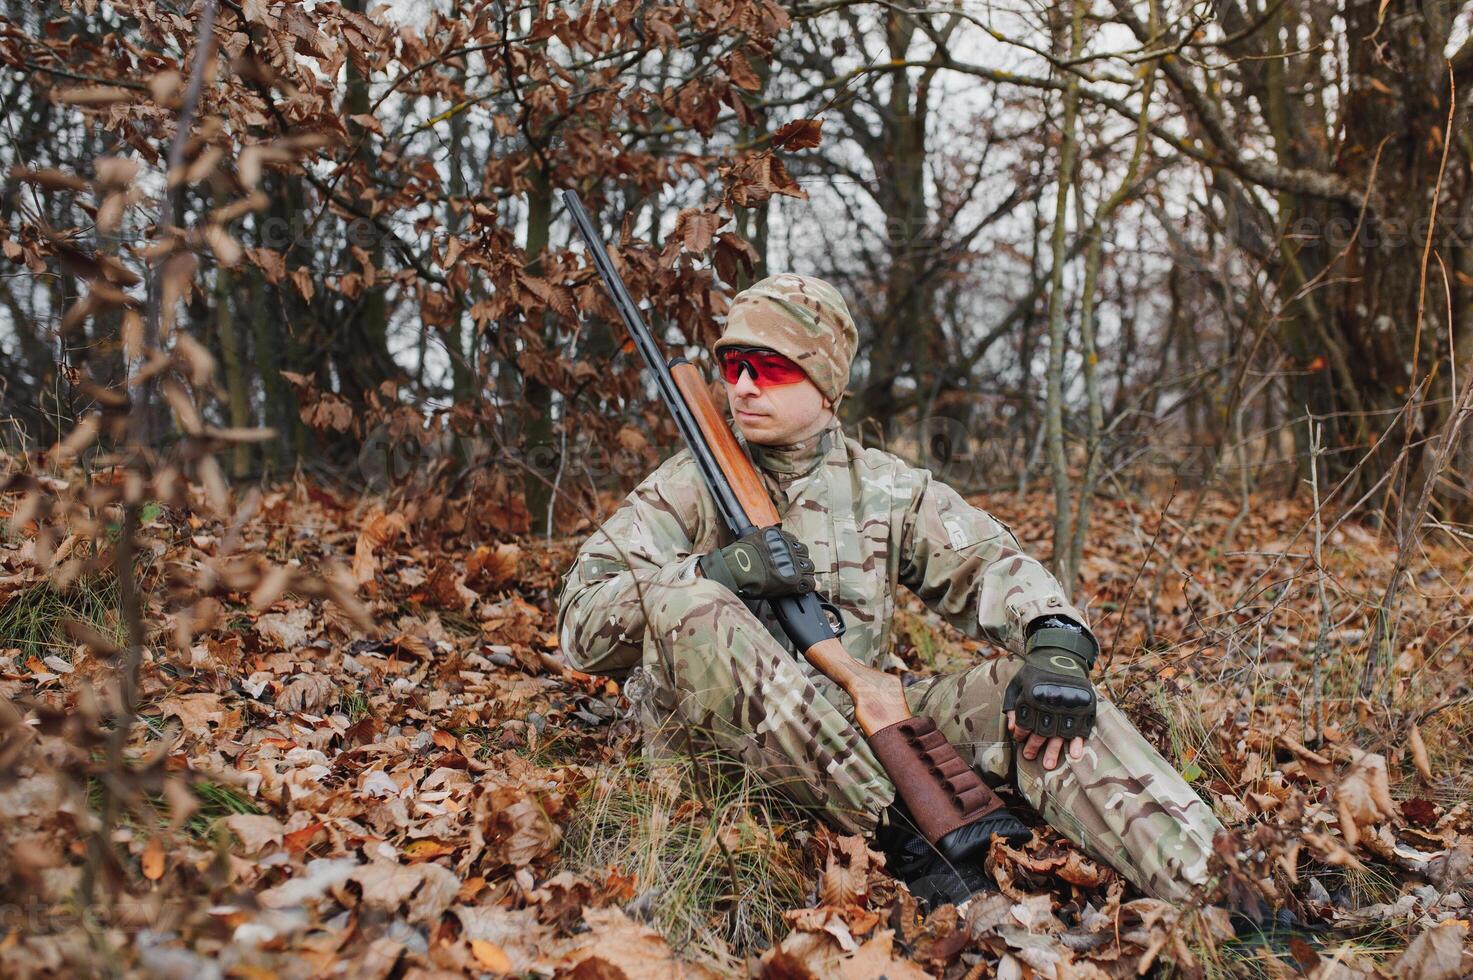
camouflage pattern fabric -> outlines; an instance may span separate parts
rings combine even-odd
[[[772,348],[797,363],[824,395],[836,405],[848,382],[851,362],[857,345],[857,330],[843,298],[836,288],[820,279],[792,274],[781,274],[764,278],[736,295],[731,304],[724,333],[714,346],[715,350],[734,345]]]
[[[927,679],[906,690],[913,712],[931,716],[962,754],[984,772],[1001,777],[1009,774],[1025,799],[1057,830],[1094,857],[1107,862],[1147,895],[1174,902],[1186,899],[1196,886],[1206,884],[1213,839],[1223,828],[1211,809],[1113,704],[1100,698],[1095,729],[1085,743],[1084,757],[1076,761],[1063,752],[1061,764],[1052,771],[1044,769],[1041,756],[1029,762],[1007,732],[1001,704],[1007,684],[1023,664],[1019,657],[1004,657],[987,661],[963,673]]]
[[[587,672],[634,673],[625,686],[653,753],[714,748],[735,757],[845,832],[871,832],[895,792],[852,720],[852,706],[842,691],[795,654],[775,622],[721,586],[694,575],[696,557],[726,541],[689,455],[683,451],[658,468],[583,546],[565,580],[558,610],[562,648],[573,663]],[[748,446],[787,529],[807,544],[817,569],[817,592],[841,608],[849,628],[841,642],[859,662],[884,667],[889,656],[896,589],[902,583],[961,631],[1019,654],[1027,622],[1052,613],[1086,622],[1041,563],[1023,554],[1011,530],[921,469],[845,437],[835,423],[806,443],[789,447]],[[1048,772],[1021,757],[1005,730],[1000,703],[1021,658],[1009,655],[912,686],[907,693],[913,711],[930,715],[974,765],[999,778],[1013,777],[1021,793],[1053,826],[1153,896],[1175,901],[1206,879],[1206,860],[1219,825],[1207,806],[1112,705],[1102,702],[1084,757]]]

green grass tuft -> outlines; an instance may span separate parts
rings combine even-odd
[[[1169,693],[1161,686],[1151,691],[1151,700],[1166,725],[1167,743],[1164,754],[1210,807],[1214,801],[1206,785],[1215,778],[1230,782],[1232,777],[1222,756],[1221,746],[1213,736],[1214,727],[1204,715],[1200,703],[1194,698]]]
[[[371,712],[371,704],[367,695],[359,691],[347,691],[342,697],[338,706],[340,711],[349,718],[349,722],[356,722]]]
[[[75,644],[64,629],[67,620],[79,620],[122,645],[125,636],[117,613],[119,605],[116,580],[111,576],[93,575],[80,579],[65,591],[60,591],[46,582],[38,582],[12,595],[0,608],[0,646],[21,648],[24,657],[61,656],[69,661]]]
[[[234,788],[206,781],[195,784],[194,791],[201,804],[200,809],[190,817],[185,826],[190,833],[201,838],[209,838],[217,820],[236,814],[259,814],[263,811],[250,799]]]
[[[564,866],[593,880],[604,880],[612,870],[634,877],[636,898],[625,907],[646,918],[676,949],[687,950],[723,969],[741,969],[743,956],[773,944],[787,934],[782,912],[803,906],[809,886],[798,846],[787,835],[796,812],[747,768],[708,758],[680,758],[652,766],[636,759],[598,770],[567,829],[562,850]]]
[[[203,780],[192,787],[200,806],[185,823],[184,828],[189,834],[205,840],[212,836],[216,822],[222,818],[237,814],[259,814],[263,812],[257,804],[238,790],[231,787]],[[171,807],[163,795],[151,793],[145,796],[145,814],[151,809],[156,825],[143,828],[148,834],[168,825],[171,817]],[[94,776],[87,779],[87,797],[90,808],[100,816],[104,810],[104,789],[102,781]],[[119,825],[136,828],[135,811],[124,811],[120,816]]]

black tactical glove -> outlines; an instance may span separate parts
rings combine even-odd
[[[812,591],[815,586],[814,565],[805,545],[788,532],[774,526],[756,530],[726,546],[702,556],[697,562],[705,578],[721,583],[742,598],[772,597],[796,595]]]
[[[1024,666],[1014,677],[1006,690],[1003,705],[1004,711],[1014,711],[1017,728],[1045,737],[1088,737],[1094,725],[1097,698],[1087,675],[1097,654],[1097,644],[1089,633],[1072,622],[1056,620],[1061,626],[1050,622],[1030,633],[1025,643]]]

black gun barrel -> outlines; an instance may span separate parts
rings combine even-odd
[[[699,425],[676,386],[670,367],[685,360],[679,357],[666,362],[577,193],[564,189],[561,196],[626,328],[650,370],[660,394],[691,453],[720,516],[733,537],[743,537],[756,529],[707,443]],[[800,652],[820,642],[843,634],[842,615],[836,607],[812,593],[767,599],[781,627]]]
[[[728,530],[738,538],[755,530],[728,481],[710,451],[696,421],[678,390],[670,370],[670,363],[677,363],[682,359],[674,359],[668,364],[647,326],[581,200],[574,191],[562,190],[562,199],[628,332],[652,374],[661,397],[672,416],[701,473],[704,482]]]

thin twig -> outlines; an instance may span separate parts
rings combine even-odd
[[[1313,558],[1316,572],[1317,589],[1320,607],[1320,619],[1319,630],[1312,656],[1311,729],[1316,738],[1323,729],[1322,718],[1322,659],[1326,648],[1331,619],[1331,612],[1325,585],[1325,573],[1323,559],[1323,543],[1324,537],[1318,476],[1319,460],[1322,453],[1322,427],[1310,413],[1308,424],[1311,448],[1310,479],[1313,498],[1315,535]]]

